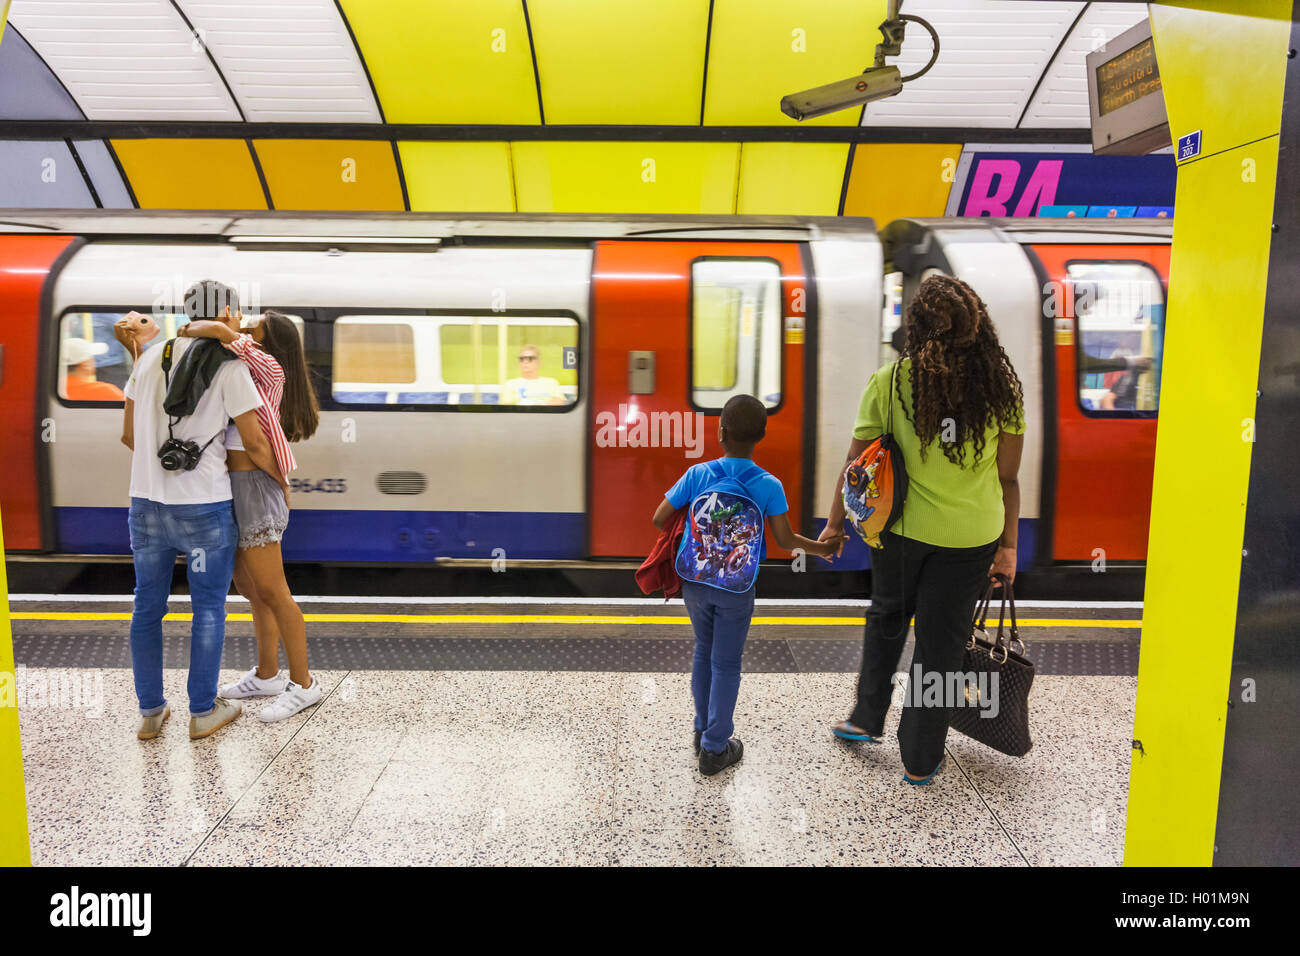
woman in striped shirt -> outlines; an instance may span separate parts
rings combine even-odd
[[[291,319],[281,313],[268,310],[247,334],[238,332],[240,316],[229,317],[227,321],[194,321],[181,328],[179,335],[217,338],[246,364],[264,404],[257,411],[258,420],[272,447],[280,474],[274,476],[257,468],[249,458],[232,423],[224,436],[239,538],[234,575],[236,590],[250,601],[258,649],[258,664],[238,681],[220,689],[224,698],[276,697],[259,715],[263,721],[280,721],[320,701],[323,689],[309,674],[304,617],[286,583],[280,542],[289,518],[289,474],[296,466],[289,444],[310,438],[317,428],[320,413],[308,376],[301,339]],[[290,667],[287,681],[279,672],[278,649],[282,643]]]

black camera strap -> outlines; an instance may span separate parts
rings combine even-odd
[[[172,358],[173,350],[176,339],[172,338],[165,343],[162,356],[161,365],[165,381],[164,396],[170,389],[170,372],[172,365]],[[175,439],[172,431],[174,423],[172,416],[168,415],[168,423],[169,439]]]

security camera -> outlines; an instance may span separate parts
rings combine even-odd
[[[906,83],[925,75],[934,65],[939,55],[940,41],[937,31],[925,19],[899,12],[902,0],[887,0],[887,18],[879,27],[883,41],[875,47],[874,65],[857,76],[783,97],[780,103],[782,112],[798,121],[861,105],[898,94]],[[886,57],[900,55],[907,22],[914,22],[925,28],[934,42],[930,59],[920,71],[901,77],[899,68],[885,64]]]
[[[904,88],[899,68],[893,66],[869,67],[864,73],[839,81],[785,96],[779,104],[782,112],[798,121],[816,117],[840,110],[861,105],[898,94]]]

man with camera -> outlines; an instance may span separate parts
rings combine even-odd
[[[272,450],[255,416],[261,400],[245,363],[207,352],[200,339],[181,337],[141,354],[125,388],[123,444],[132,449],[129,525],[136,581],[130,640],[135,685],[141,713],[139,739],[157,738],[171,712],[163,693],[162,628],[177,554],[185,558],[191,600],[192,622],[188,692],[191,717],[189,732],[192,740],[210,735],[240,716],[240,704],[217,697],[225,624],[225,601],[231,584],[238,537],[224,443],[226,425],[233,419],[252,462],[277,474]],[[207,279],[186,290],[184,308],[189,319],[229,320],[240,312],[236,291]],[[178,397],[184,412],[179,417],[166,413],[164,402],[175,410]]]

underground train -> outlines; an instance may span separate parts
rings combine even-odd
[[[211,213],[9,213],[0,224],[0,404],[5,420],[0,497],[6,550],[59,555],[126,555],[129,453],[121,444],[121,398],[130,360],[111,337],[112,322],[131,309],[155,315],[164,341],[185,319],[179,303],[189,282],[212,277],[238,289],[247,315],[273,308],[289,314],[300,329],[322,413],[318,433],[295,448],[292,519],[282,547],[293,561],[415,563],[455,559],[560,563],[640,559],[654,542],[651,512],[685,467],[719,454],[716,417],[729,397],[745,392],[762,398],[771,417],[756,459],[783,482],[796,529],[815,536],[824,521],[862,391],[872,371],[893,358],[909,296],[935,270],[963,277],[981,295],[1024,385],[1028,427],[1022,469],[1021,566],[1045,567],[1145,560],[1172,222],[1165,219],[903,219],[878,229],[870,219],[835,217],[476,216]],[[870,550],[855,540],[837,567],[865,567]]]

